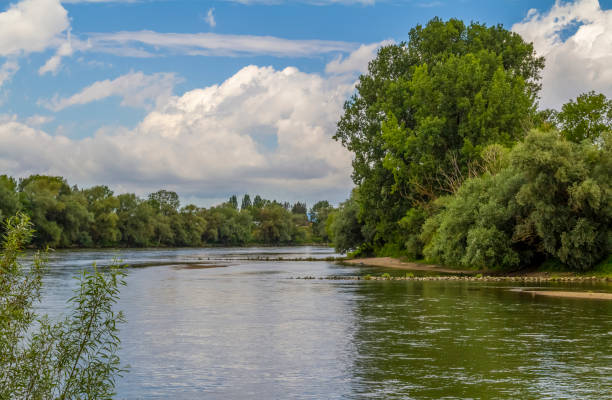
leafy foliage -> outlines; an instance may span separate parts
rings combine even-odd
[[[37,315],[34,309],[35,303],[40,300],[45,263],[44,256],[36,255],[32,268],[24,268],[18,263],[21,250],[31,239],[33,232],[28,216],[21,214],[7,220],[3,251],[0,260],[0,368],[0,398],[5,399],[105,399],[114,396],[115,379],[123,372],[117,353],[120,344],[117,325],[124,321],[122,313],[113,310],[119,295],[119,287],[125,284],[123,271],[113,267],[107,273],[94,269],[93,273],[84,271],[79,278],[79,287],[70,301],[73,307],[72,314],[62,321],[51,323],[47,317]]]
[[[466,267],[511,269],[551,257],[576,270],[589,270],[612,251],[612,189],[609,178],[612,174],[612,155],[609,134],[604,135],[602,146],[587,143],[577,144],[560,138],[556,132],[544,132],[534,131],[509,154],[509,166],[494,175],[488,174],[466,181],[455,195],[438,200],[442,210],[425,222],[421,239],[427,243],[424,253],[428,258],[450,265]]]
[[[574,269],[585,270],[592,267],[612,250],[612,189],[610,179],[612,175],[612,142],[610,134],[604,135],[601,146],[584,142],[580,144],[558,139],[554,133],[544,133],[534,132],[512,152],[512,166],[525,175],[526,181],[516,196],[517,201],[527,212],[526,218],[517,225],[516,232],[520,239],[534,241],[537,247]]]
[[[297,202],[292,205],[262,198],[257,194],[252,203],[249,194],[244,195],[240,209],[235,195],[223,204],[207,209],[190,204],[181,208],[178,193],[161,189],[144,199],[130,193],[116,195],[106,186],[95,186],[84,189],[69,186],[64,178],[40,175],[33,175],[18,182],[3,174],[0,178],[0,217],[12,216],[19,210],[30,216],[36,232],[32,242],[37,247],[94,247],[127,246],[134,247],[159,246],[243,245],[255,242],[267,244],[296,244],[316,241],[325,242],[329,240],[325,228],[328,211],[334,209],[326,201],[327,207],[313,224],[308,218],[306,203]]]
[[[362,233],[362,226],[359,221],[358,217],[359,211],[359,206],[356,199],[359,196],[353,191],[352,197],[340,205],[339,209],[328,217],[330,222],[329,232],[336,250],[343,253],[359,248],[364,241],[364,237]]]
[[[600,94],[589,92],[564,105],[561,110],[537,110],[537,99],[544,59],[536,56],[532,45],[502,27],[434,18],[424,26],[418,25],[410,30],[408,42],[383,47],[369,64],[368,73],[360,77],[355,95],[347,101],[334,138],[354,154],[353,164],[354,196],[328,217],[327,226],[338,251],[356,249],[377,254],[418,258],[424,255],[433,261],[466,268],[518,268],[554,259],[572,269],[587,270],[609,254],[611,248],[610,141],[612,126],[612,102]]]
[[[507,169],[495,175],[484,174],[484,176],[467,180],[460,188],[455,195],[441,198],[436,202],[443,209],[425,222],[421,238],[426,245],[424,251],[425,257],[448,265],[469,268],[513,268],[528,260],[528,254],[522,254],[512,244],[514,218],[522,211],[514,198],[524,181],[524,177],[513,170]]]
[[[326,242],[330,241],[330,237],[327,228],[327,221],[330,214],[334,211],[334,207],[332,207],[328,201],[319,201],[313,205],[309,212],[309,217],[312,224],[312,229],[313,237],[322,241]]]
[[[586,140],[595,143],[599,141],[603,133],[612,131],[612,100],[608,100],[603,94],[597,94],[593,91],[580,95],[574,102],[573,100],[563,105],[561,111],[556,115],[556,119],[563,134],[567,139],[576,142],[580,142]]]
[[[508,146],[523,137],[535,114],[535,102],[539,86],[539,74],[543,66],[543,59],[536,56],[531,44],[525,43],[521,37],[498,26],[487,27],[476,23],[465,26],[461,21],[453,19],[445,22],[435,18],[424,27],[419,25],[411,29],[408,42],[381,48],[376,58],[370,62],[368,73],[360,77],[356,94],[347,102],[335,136],[346,148],[354,153],[353,180],[359,187],[359,218],[364,225],[364,239],[376,248],[382,248],[386,242],[401,241],[399,221],[411,207],[424,207],[438,196],[454,191],[463,178],[469,175],[471,164],[480,161],[483,148],[494,142]]]

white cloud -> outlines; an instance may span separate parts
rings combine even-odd
[[[523,21],[514,25],[511,29],[520,34],[527,42],[533,42],[537,53],[546,57],[546,66],[543,72],[541,103],[542,107],[558,108],[570,99],[582,93],[592,90],[606,94],[608,97],[612,97],[612,20],[612,10],[602,10],[597,0],[580,0],[573,2],[563,3],[558,0],[548,12],[541,13],[534,9],[530,10]]]
[[[61,61],[63,57],[71,56],[73,53],[73,47],[72,47],[70,31],[68,31],[67,37],[65,41],[61,44],[55,54],[50,58],[47,61],[43,66],[39,68],[39,75],[43,75],[47,73],[51,73],[54,75],[56,75],[61,65]]]
[[[59,35],[69,27],[67,12],[62,6],[58,0],[24,0],[10,5],[6,11],[0,13],[0,56],[18,55],[24,53],[39,52],[55,45]]]
[[[9,59],[0,66],[0,88],[6,82],[10,80],[13,76],[19,69],[18,63],[13,59]]]
[[[344,102],[354,89],[354,74],[322,75],[302,72],[293,67],[277,70],[271,67],[246,66],[221,84],[189,91],[180,96],[173,96],[158,104],[134,129],[112,128],[101,129],[92,138],[72,139],[58,134],[54,135],[15,120],[0,122],[0,170],[16,176],[38,173],[56,174],[67,177],[70,182],[85,185],[101,183],[110,184],[118,190],[133,191],[142,194],[164,187],[175,190],[185,197],[204,199],[222,198],[227,194],[249,192],[291,200],[304,199],[311,201],[322,198],[338,201],[346,197],[351,187],[351,155],[341,145],[331,139]],[[58,101],[57,105],[78,104],[101,97],[86,89],[74,96]],[[107,96],[119,78],[103,85]]]
[[[112,80],[97,81],[79,92],[67,98],[60,98],[56,95],[52,100],[48,101],[42,100],[38,102],[51,110],[58,111],[70,106],[81,105],[104,99],[113,96],[118,96],[122,98],[121,105],[140,108],[150,108],[171,96],[175,85],[181,80],[172,73],[158,73],[147,75],[141,72],[130,72],[130,73],[120,76]]]
[[[367,72],[368,64],[376,55],[378,50],[381,46],[389,45],[395,43],[391,40],[387,40],[382,42],[365,45],[361,45],[358,49],[354,51],[347,57],[338,56],[337,58],[326,65],[325,72],[329,74],[344,74],[352,72],[356,72],[363,73]]]
[[[16,57],[34,52],[40,52],[53,47],[59,47],[57,54],[53,57],[39,71],[47,71],[55,73],[58,69],[61,57],[71,52],[68,41],[68,48],[61,43],[61,34],[69,28],[69,23],[67,13],[58,0],[23,0],[8,6],[6,10],[0,13],[0,56],[8,57],[0,68],[0,86],[11,78],[20,69]]]
[[[268,55],[282,57],[308,57],[331,52],[347,52],[356,49],[358,45],[350,42],[319,40],[292,40],[269,36],[233,35],[210,33],[163,33],[146,31],[128,31],[109,33],[94,33],[89,36],[86,42],[80,42],[80,48],[88,48],[92,51],[105,52],[121,56],[140,57],[152,57],[168,53],[177,54],[215,56]]]
[[[48,116],[36,114],[31,116],[26,119],[25,123],[30,126],[38,127],[53,121],[55,118],[52,116]]]
[[[212,28],[216,27],[216,23],[214,15],[214,8],[210,8],[207,13],[206,17],[204,19],[207,24]]]

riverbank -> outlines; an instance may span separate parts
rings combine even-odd
[[[548,282],[571,283],[594,282],[612,282],[612,278],[608,277],[590,276],[568,276],[564,277],[554,276],[481,276],[481,274],[469,276],[465,275],[423,276],[416,276],[407,272],[405,276],[392,276],[388,273],[384,273],[378,276],[376,275],[331,275],[323,277],[307,276],[295,277],[291,279],[297,279],[342,280],[388,281],[460,281],[483,282],[506,282],[529,283],[541,283]]]
[[[415,271],[424,271],[444,273],[473,275],[485,273],[483,272],[485,271],[452,269],[432,264],[422,264],[411,262],[406,262],[390,257],[375,257],[371,258],[367,258],[344,260],[344,263],[352,265],[363,265],[399,269]]]
[[[432,264],[422,264],[411,262],[406,262],[389,257],[368,258],[345,260],[342,264],[367,266],[433,273],[454,274],[442,276],[415,276],[409,272],[404,276],[391,276],[388,272],[378,276],[367,275],[363,276],[330,276],[323,279],[340,280],[372,280],[376,281],[383,280],[422,281],[457,281],[490,282],[541,283],[550,282],[571,283],[590,282],[612,282],[612,278],[609,274],[597,275],[581,275],[571,272],[523,271],[502,275],[485,271],[452,269]],[[540,296],[583,299],[612,300],[612,293],[600,292],[590,292],[547,290],[524,290],[518,289],[517,291],[535,296]],[[304,277],[300,279],[314,279],[314,277]]]
[[[569,271],[545,269],[532,269],[509,272],[485,270],[468,270],[451,268],[439,265],[403,261],[395,258],[387,257],[373,257],[371,258],[348,259],[341,261],[348,265],[358,265],[398,269],[412,271],[424,271],[436,273],[467,275],[484,275],[494,277],[525,277],[547,279],[557,279],[568,278],[589,279],[592,277],[612,279],[612,259],[608,259],[597,266],[593,270],[580,273]]]
[[[534,296],[544,296],[551,297],[570,298],[589,299],[606,300],[612,300],[612,293],[590,292],[559,291],[554,290],[548,291],[538,291],[526,290],[519,292],[530,294]]]
[[[392,276],[387,273],[377,276],[368,275],[362,276],[349,276],[335,275],[317,278],[313,276],[296,277],[292,279],[313,280],[313,279],[326,280],[340,280],[377,281],[465,281],[473,282],[494,283],[538,284],[543,283],[612,283],[612,278],[592,276],[568,276],[564,277],[546,276],[494,276],[468,275],[424,276],[413,276],[410,272],[403,276]],[[565,298],[603,300],[612,300],[612,292],[572,291],[548,290],[534,290],[512,289],[510,290],[534,296],[541,296]]]

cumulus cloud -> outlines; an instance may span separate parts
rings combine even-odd
[[[15,120],[8,120],[0,124],[0,169],[17,177],[33,173],[59,174],[78,184],[110,183],[116,188],[144,193],[163,187],[168,187],[186,197],[202,199],[218,198],[233,193],[250,192],[296,200],[301,198],[310,201],[326,197],[336,202],[346,197],[350,189],[351,156],[341,145],[331,139],[344,102],[354,89],[354,74],[328,76],[303,72],[293,67],[277,70],[272,67],[247,66],[220,84],[192,90],[178,96],[172,96],[155,106],[134,129],[100,129],[93,138],[75,139],[53,134]],[[75,104],[97,98],[84,89],[78,97],[72,96],[57,104]],[[117,79],[104,84],[109,88]]]
[[[57,41],[59,35],[69,27],[67,12],[62,6],[58,0],[23,0],[17,3],[11,4],[7,10],[0,13],[0,55],[5,56],[34,52],[39,52],[53,46]]]
[[[79,92],[69,97],[61,98],[56,95],[52,100],[42,100],[38,102],[50,110],[59,111],[70,106],[86,104],[113,96],[118,96],[122,98],[121,105],[126,106],[148,109],[170,97],[176,84],[181,81],[174,73],[156,73],[148,75],[141,72],[131,72],[111,80],[98,81],[83,89]]]
[[[9,59],[0,66],[0,88],[6,82],[10,80],[13,76],[19,69],[18,63],[13,59]]]
[[[346,58],[340,55],[335,59],[326,65],[325,72],[329,74],[344,74],[354,72],[365,73],[367,70],[369,61],[375,57],[379,48],[388,45],[395,43],[391,40],[387,40],[382,42],[365,45],[361,45],[358,49],[349,54]]]
[[[207,13],[206,17],[204,19],[207,24],[212,28],[216,27],[216,23],[214,15],[214,8],[210,8]]]
[[[20,69],[16,57],[34,52],[40,52],[50,48],[59,47],[57,54],[42,67],[40,71],[45,72],[55,72],[59,67],[61,57],[71,53],[68,41],[68,48],[62,42],[62,33],[69,28],[69,23],[67,13],[58,0],[23,0],[8,6],[6,10],[0,13],[0,56],[7,57],[6,61],[0,67],[0,86],[9,80]]]
[[[146,30],[142,31],[127,31],[108,33],[94,33],[89,36],[86,42],[82,42],[82,48],[86,47],[92,51],[104,52],[122,56],[139,57],[150,57],[168,54],[205,55],[224,56],[267,55],[281,57],[308,57],[331,52],[348,52],[358,48],[357,44],[348,42],[320,40],[292,40],[269,36],[236,35],[209,33],[165,33]]]
[[[612,10],[603,10],[597,0],[579,0],[565,3],[557,1],[548,12],[541,13],[534,9],[530,10],[523,21],[514,25],[511,29],[518,33],[527,41],[532,42],[538,54],[546,57],[546,66],[543,72],[541,100],[541,106],[545,108],[558,108],[570,99],[582,93],[593,90],[612,96],[612,51]]]

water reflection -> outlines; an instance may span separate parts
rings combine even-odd
[[[371,282],[356,286],[357,299],[355,345],[357,352],[354,363],[355,382],[354,387],[355,397],[414,398],[608,398],[612,393],[612,304],[608,302],[533,298],[500,287],[496,288],[453,282]]]
[[[612,393],[612,302],[533,297],[499,287],[453,282],[341,281],[290,279],[297,276],[353,275],[385,271],[341,266],[327,262],[271,262],[238,260],[248,256],[323,257],[334,255],[329,248],[302,248],[150,250],[123,251],[120,257],[129,262],[161,261],[173,265],[182,260],[209,258],[235,259],[228,268],[191,269],[160,267],[129,269],[128,286],[123,290],[119,307],[125,311],[128,322],[121,331],[122,344],[121,359],[132,367],[118,385],[119,398],[234,399],[271,398],[288,399],[437,398],[604,398]],[[116,252],[54,252],[42,308],[54,314],[62,312],[75,282],[68,277],[95,259],[109,262]]]

